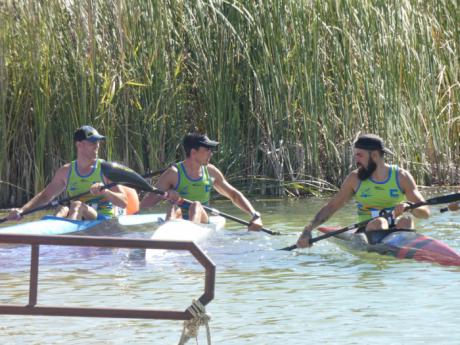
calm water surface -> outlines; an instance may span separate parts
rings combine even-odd
[[[212,318],[210,323],[213,344],[405,344],[459,344],[458,310],[460,306],[460,269],[407,260],[403,261],[375,254],[351,253],[326,240],[319,242],[309,250],[290,252],[274,250],[295,243],[302,227],[323,204],[325,200],[310,199],[297,201],[255,201],[256,208],[261,211],[267,228],[284,232],[286,236],[273,237],[262,233],[248,233],[240,225],[228,222],[225,230],[216,234],[202,246],[217,266],[216,298],[206,307]],[[44,247],[41,254],[39,301],[41,305],[116,307],[130,307],[183,310],[203,292],[203,270],[186,254],[171,254],[159,257],[157,262],[147,263],[130,252],[83,248],[57,248]],[[7,316],[0,316],[0,344],[174,344],[178,342],[183,322],[173,321]],[[29,249],[25,248],[0,248],[0,304],[27,304]],[[434,216],[428,221],[417,223],[426,234],[442,240],[460,252],[460,213],[439,214],[433,207]],[[328,224],[345,226],[355,222],[353,205],[350,205],[336,215]],[[150,227],[135,227],[129,236],[148,237],[154,230]],[[216,206],[222,211],[245,217],[228,204],[220,203]],[[199,337],[199,344],[206,344],[203,328]]]

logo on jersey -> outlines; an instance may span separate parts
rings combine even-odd
[[[399,190],[397,189],[391,189],[390,188],[389,193],[392,198],[399,198],[400,196]]]
[[[371,197],[370,190],[370,188],[367,188],[360,193],[360,197],[364,198],[368,198]]]
[[[68,188],[69,191],[73,192],[77,190],[76,183],[73,183],[69,185]]]

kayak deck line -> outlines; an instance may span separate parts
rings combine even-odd
[[[392,231],[382,238],[381,241],[375,244],[363,243],[358,241],[354,241],[356,228],[347,232],[331,237],[339,244],[353,250],[373,252],[383,255],[392,256],[399,259],[411,259],[424,262],[431,262],[446,266],[460,266],[460,254],[443,242],[422,234],[415,231]],[[338,227],[319,227],[318,230],[323,233],[327,233],[338,230]]]

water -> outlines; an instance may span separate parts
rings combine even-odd
[[[228,221],[226,229],[213,237],[202,246],[217,266],[216,297],[206,308],[212,317],[210,322],[213,344],[371,344],[458,344],[460,337],[458,322],[460,268],[391,258],[367,253],[351,253],[324,239],[308,250],[289,252],[274,250],[293,244],[302,228],[325,201],[317,199],[295,201],[257,201],[256,208],[261,211],[266,228],[284,232],[289,235],[275,237],[260,233],[248,233],[239,225]],[[123,250],[60,248],[45,247],[41,256],[39,298],[40,305],[55,305],[95,307],[129,307],[183,310],[203,292],[203,270],[185,255],[171,255],[152,263],[147,263]],[[178,342],[183,322],[151,320],[2,316],[0,324],[0,343],[5,344],[173,344]],[[0,303],[27,305],[28,273],[28,248],[0,249]],[[460,252],[460,213],[439,214],[433,207],[433,217],[428,221],[420,221],[417,227],[425,229],[424,233],[442,240]],[[333,217],[328,224],[344,226],[356,222],[351,204]],[[136,227],[131,236],[147,238],[153,230],[149,227]],[[216,206],[222,211],[244,217],[231,204],[220,203]],[[206,344],[203,328],[199,337],[199,344]]]

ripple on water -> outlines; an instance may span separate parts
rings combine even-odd
[[[229,223],[227,228],[202,245],[217,266],[215,299],[206,308],[212,314],[211,324],[213,343],[231,345],[252,344],[359,344],[436,344],[457,345],[460,334],[458,323],[460,268],[391,258],[372,253],[359,253],[348,251],[327,240],[318,242],[312,249],[289,252],[275,250],[294,243],[306,221],[320,208],[324,200],[303,200],[299,202],[256,204],[258,210],[270,210],[264,221],[267,228],[284,232],[285,236],[271,236],[261,233],[249,233],[241,226]],[[141,252],[65,249],[60,251],[45,248],[41,256],[39,301],[43,303],[85,306],[135,307],[183,310],[202,293],[204,272],[189,255],[168,254],[146,263]],[[171,344],[178,342],[183,323],[175,321],[120,320],[72,318],[39,318],[16,316],[4,316],[0,325],[0,342],[15,344]],[[0,303],[27,303],[29,249],[24,248],[0,249]],[[428,235],[443,240],[455,249],[460,250],[459,214],[450,213],[441,215],[435,214],[431,220],[417,223]],[[338,213],[330,224],[345,225],[354,223],[353,208],[349,207]],[[133,234],[134,238],[149,237],[151,230],[147,227]],[[220,210],[231,213],[235,210],[230,207]],[[205,343],[202,330],[199,343]]]

